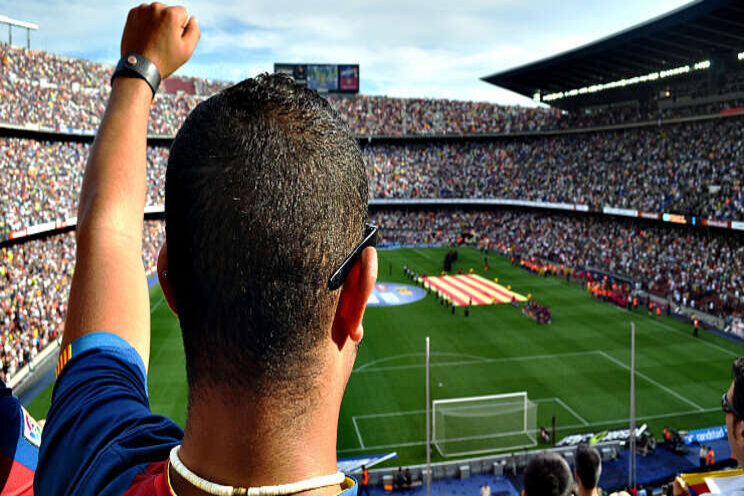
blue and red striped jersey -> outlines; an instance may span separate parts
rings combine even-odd
[[[85,335],[77,340],[61,353],[57,380],[43,433],[34,488],[37,494],[78,495],[173,496],[167,473],[169,451],[182,441],[183,431],[172,420],[152,413],[149,404],[144,363],[137,351],[121,338],[110,333],[98,332]],[[347,478],[342,496],[356,496],[357,486],[352,478]]]
[[[0,496],[29,496],[33,494],[33,479],[37,464],[38,453],[41,437],[41,430],[33,418],[29,415],[12,394],[11,389],[6,387],[4,383],[0,380]]]

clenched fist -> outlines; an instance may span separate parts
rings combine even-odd
[[[122,36],[121,49],[122,57],[129,53],[138,53],[146,57],[156,65],[163,79],[169,76],[190,58],[200,38],[200,32],[196,16],[189,17],[185,8],[181,6],[168,7],[163,4],[156,2],[149,5],[143,4],[130,10]]]

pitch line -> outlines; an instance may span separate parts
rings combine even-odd
[[[740,355],[735,352],[733,352],[714,343],[702,340],[680,330],[667,324],[662,321],[652,320],[651,322],[655,324],[659,325],[669,330],[683,335],[700,343],[716,349],[725,353],[731,356],[737,357]],[[616,309],[630,314],[629,310],[614,305],[610,305]]]
[[[361,449],[366,449],[365,448],[361,434],[358,426],[355,417],[352,417],[352,421],[361,447]]]
[[[581,416],[574,410],[558,397],[554,397],[554,400],[564,407],[564,408],[583,424],[585,426],[589,425],[589,423]]]
[[[163,293],[161,293],[161,296],[157,303],[153,305],[153,306],[151,309],[151,315],[154,313],[165,300],[165,297]]]
[[[406,354],[400,354],[375,360],[366,363],[353,370],[353,372],[359,372],[379,363],[396,360],[402,358],[421,357],[425,357],[425,353],[408,353]],[[473,355],[458,353],[439,352],[430,353],[431,356],[452,356],[470,358],[477,360],[487,360],[486,358]]]
[[[355,427],[358,430],[356,419],[380,418],[401,416],[410,415],[418,415],[425,414],[426,410],[423,409],[419,410],[413,410],[393,412],[356,415],[352,417]],[[529,400],[535,403],[545,403],[555,401],[562,405],[566,410],[584,425],[589,425],[588,421],[587,421],[558,397],[554,397],[552,398],[544,398]]]
[[[692,406],[699,411],[704,411],[704,408],[699,405],[651,378],[636,369],[635,374],[650,383],[658,387],[671,395]],[[630,371],[630,367],[599,349],[597,352],[615,364],[629,371]]]
[[[639,417],[635,420],[641,421],[652,420],[681,416],[692,415],[704,413],[719,412],[720,407],[704,409],[701,411],[695,410],[654,415]],[[599,427],[608,425],[628,423],[629,419],[625,418],[606,421],[596,422],[587,425],[579,424],[574,424],[557,427],[555,431],[562,431],[584,427]],[[387,444],[365,447],[364,450],[369,450],[388,449],[398,447],[425,446],[426,441],[414,441],[405,443],[391,444]],[[339,453],[344,453],[357,451],[361,451],[361,448],[349,448],[336,451]],[[420,412],[425,412],[425,409],[420,411],[400,412],[393,412],[393,415]],[[390,414],[380,414],[384,416]],[[542,400],[533,400],[537,402]]]
[[[690,339],[716,349],[734,357],[738,357],[739,354],[731,351],[716,344],[696,338],[690,334],[686,333],[667,324],[662,322],[656,321],[656,323],[668,329],[678,333],[686,336]]]
[[[562,358],[597,354],[596,350],[590,351],[572,352],[566,353],[537,355],[514,357],[490,358],[474,356],[475,355],[449,354],[443,353],[439,355],[458,356],[470,356],[478,360],[474,360],[453,362],[433,363],[429,366],[433,368],[438,367],[447,367],[455,365],[472,365],[496,363],[529,360],[537,360],[555,358]],[[356,369],[351,373],[362,372],[379,372],[417,368],[424,368],[426,364],[415,364],[392,366],[387,366],[371,368],[365,368],[369,365],[371,365],[375,362],[370,362]],[[409,356],[420,356],[424,354],[417,354],[395,355],[397,356],[379,360],[376,362]]]

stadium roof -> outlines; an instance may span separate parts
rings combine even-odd
[[[531,98],[537,91],[543,95],[568,91],[645,75],[658,71],[691,65],[713,58],[717,54],[735,54],[744,50],[744,3],[740,0],[697,0],[666,14],[591,43],[554,56],[482,78],[486,82],[511,90]],[[561,107],[561,101],[555,101],[554,105]]]

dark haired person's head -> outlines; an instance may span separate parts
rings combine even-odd
[[[732,374],[733,378],[729,390],[723,395],[722,404],[725,413],[729,442],[732,453],[740,465],[744,465],[744,355],[735,359],[732,368]]]
[[[582,491],[589,493],[598,486],[601,473],[601,457],[598,451],[593,447],[586,443],[582,443],[577,446],[575,453],[575,474]]]
[[[358,343],[366,298],[357,292],[372,288],[344,285],[342,290],[329,290],[329,277],[363,238],[367,213],[368,185],[361,152],[351,131],[324,99],[284,76],[264,75],[236,84],[198,105],[186,120],[172,144],[166,176],[166,247],[161,254],[158,273],[168,268],[164,284],[169,304],[178,314],[183,335],[190,402],[202,392],[220,390],[237,402],[243,398],[270,397],[282,399],[287,410],[305,409],[322,371],[329,366],[324,357],[345,347],[346,332]],[[350,373],[354,356],[343,356],[344,368],[333,364],[334,372]],[[358,262],[345,282],[359,280],[362,262]]]
[[[523,496],[567,496],[571,490],[572,484],[571,472],[567,462],[560,456],[554,453],[541,453],[533,458],[528,464],[524,473],[524,485]]]

